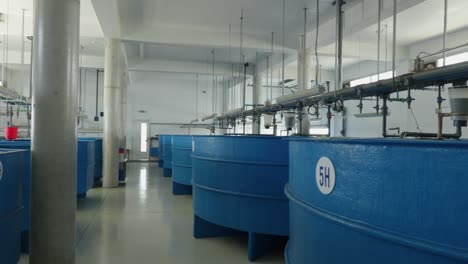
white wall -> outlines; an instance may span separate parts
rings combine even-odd
[[[140,128],[142,122],[153,123],[150,127],[149,135],[153,136],[157,134],[188,134],[188,129],[184,128],[180,128],[180,125],[166,125],[172,123],[187,123],[197,118],[201,120],[202,117],[212,114],[212,76],[200,75],[198,85],[198,97],[196,91],[196,76],[191,74],[149,72],[142,72],[132,71],[130,75],[131,82],[128,89],[127,147],[131,150],[131,158],[138,159],[145,158],[147,154],[140,152]],[[222,102],[222,83],[218,83],[218,111],[221,112]],[[190,129],[191,134],[209,134],[209,131],[205,129]],[[198,98],[198,111],[196,111],[196,102],[195,98]],[[143,114],[139,111],[145,111]]]
[[[420,131],[435,133],[437,130],[437,119],[436,112],[437,104],[436,100],[437,95],[437,91],[412,91],[413,102],[410,111],[406,103],[396,102],[390,102],[389,107],[391,114],[388,118],[387,128],[399,127],[403,131],[418,131],[416,123],[418,123]],[[345,105],[348,111],[347,120],[347,137],[381,137],[382,133],[382,117],[366,118],[358,118],[354,115],[359,113],[358,105],[359,101],[346,101]],[[415,58],[421,51],[432,52],[441,50],[441,37],[417,43],[407,47],[408,55],[407,59],[398,61],[397,66],[397,75],[405,74],[409,71],[410,60]],[[376,74],[376,70],[377,66],[375,61],[363,61],[363,62],[344,68],[344,79],[349,81],[355,79]],[[468,29],[463,29],[448,35],[448,47],[450,47],[466,43],[466,36]],[[340,131],[342,127],[342,119],[341,114],[337,114],[333,121],[332,136],[340,136]],[[374,97],[374,101],[364,101],[364,113],[374,113],[376,103]],[[444,124],[444,132],[449,133],[454,133],[455,129],[450,119],[445,119]],[[442,106],[444,112],[450,112],[447,92],[444,88],[442,95],[447,100],[443,102]],[[455,52],[451,52],[449,55],[467,51],[466,47]],[[400,92],[400,98],[406,98],[408,93],[406,92]],[[397,96],[393,93],[392,98]],[[382,106],[382,99],[379,104]],[[448,84],[446,88],[451,87]]]

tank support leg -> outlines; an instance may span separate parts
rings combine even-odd
[[[195,215],[194,216],[194,234],[193,234],[195,238],[205,238],[216,237],[233,236],[239,234],[240,234],[240,232],[235,230],[217,225],[207,221]]]
[[[172,170],[170,169],[164,168],[163,172],[163,176],[166,177],[172,177]]]
[[[173,195],[192,195],[192,186],[187,185],[183,184],[180,184],[173,181],[172,184]]]
[[[281,244],[282,247],[287,240],[285,237],[254,233],[249,231],[248,238],[248,257],[249,261],[254,261],[263,256],[277,246]]]

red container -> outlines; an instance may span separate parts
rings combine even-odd
[[[6,127],[5,130],[5,138],[8,140],[13,140],[17,139],[18,135],[18,127]]]

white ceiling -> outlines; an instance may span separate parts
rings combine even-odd
[[[104,50],[104,35],[123,39],[125,46],[130,68],[154,70],[154,62],[172,62],[170,71],[191,72],[205,72],[208,66],[199,67],[204,64],[211,64],[211,51],[215,49],[216,63],[239,63],[240,27],[240,12],[244,8],[244,53],[246,61],[254,63],[259,53],[260,65],[266,65],[265,60],[270,50],[271,32],[275,32],[274,45],[275,50],[274,63],[277,68],[281,65],[282,40],[282,0],[91,0],[81,0],[81,39],[85,55],[94,56],[96,60],[103,60]],[[349,66],[361,61],[376,60],[376,0],[348,0],[345,6],[345,54],[344,65]],[[413,44],[440,35],[442,31],[443,7],[443,0],[399,0],[398,29],[398,49],[404,49]],[[316,0],[286,0],[285,42],[286,64],[294,65],[298,43],[298,36],[303,33],[303,8],[308,7],[308,47],[313,47],[315,36]],[[21,10],[26,8],[26,35],[32,35],[32,0],[0,0],[0,12],[9,14],[8,30],[10,49],[19,51],[21,44]],[[319,41],[322,67],[326,70],[334,69],[335,9],[331,0],[319,0],[321,25]],[[450,0],[448,30],[454,31],[468,26],[468,0]],[[384,25],[388,25],[388,45],[391,45],[392,22],[391,14],[393,0],[384,0]],[[5,22],[0,22],[0,34],[7,32]],[[229,35],[229,25],[231,25],[231,35]],[[26,51],[30,47],[26,41]],[[399,52],[403,56],[407,53]]]
[[[4,16],[4,21],[0,22],[0,35],[6,34],[8,37],[8,45],[9,53],[17,53],[21,51],[22,17],[23,10],[25,10],[25,36],[31,36],[33,33],[33,0],[0,0],[0,11]],[[81,43],[84,47],[83,54],[91,56],[103,56],[104,36],[95,13],[91,0],[81,0],[80,33],[81,39]],[[26,57],[29,58],[30,42],[25,38],[25,48],[27,55]],[[14,60],[15,56],[14,54],[9,56],[12,58],[10,62],[12,63],[19,62]]]

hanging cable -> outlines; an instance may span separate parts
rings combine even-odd
[[[414,113],[412,108],[410,108],[411,113],[414,121],[416,125],[416,129],[420,132],[422,132],[419,125],[418,121]]]

